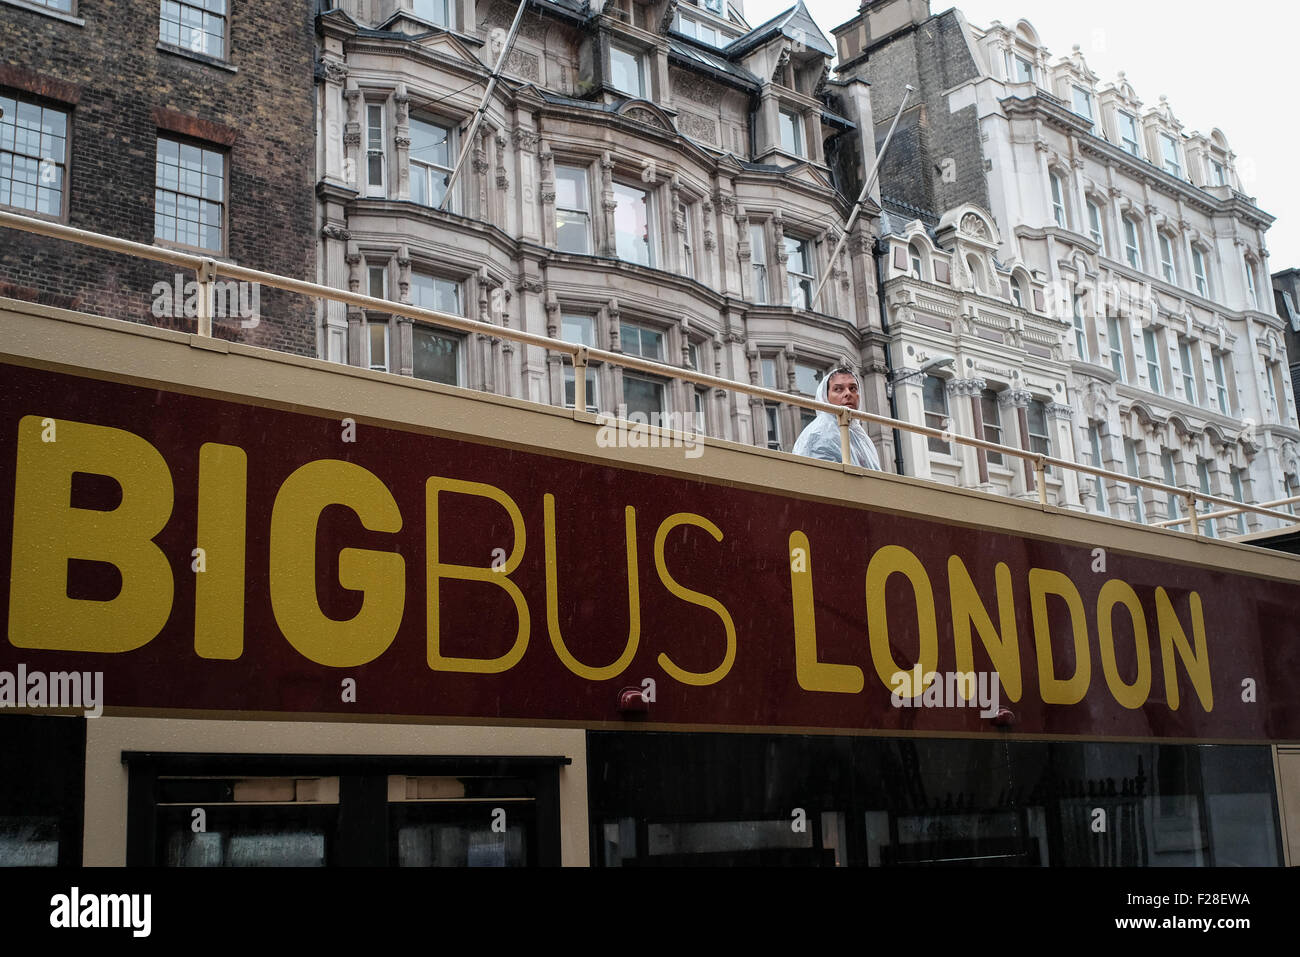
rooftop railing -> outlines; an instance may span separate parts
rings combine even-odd
[[[473,319],[273,274],[191,253],[117,238],[0,210],[0,226],[193,270],[199,285],[197,335],[211,337],[216,281],[223,277],[413,319],[471,333],[484,333],[568,355],[574,366],[574,419],[588,421],[585,368],[595,361],[743,394],[755,398],[833,414],[839,421],[841,462],[852,466],[849,435],[852,419],[1020,459],[1032,465],[1039,504],[1048,506],[1046,475],[1048,468],[1058,468],[1177,497],[1186,507],[1186,516],[1144,525],[1155,528],[1175,528],[1191,523],[1191,535],[1200,536],[1200,523],[1248,513],[1276,519],[1289,526],[1300,521],[1296,515],[1276,510],[1276,506],[1300,502],[1299,496],[1258,505],[1240,502],[1193,489],[1181,488],[1044,454],[871,413],[818,402],[798,394],[787,393],[624,354],[608,351]],[[1197,502],[1225,507],[1217,512],[1197,513]]]

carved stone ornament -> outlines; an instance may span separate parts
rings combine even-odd
[[[999,395],[999,404],[1003,406],[1015,408],[1027,408],[1032,400],[1032,395],[1029,391],[1022,389],[1009,389],[1002,391]]]
[[[344,82],[348,74],[348,69],[345,62],[335,54],[325,53],[320,57],[319,62],[324,72],[327,82],[339,84]]]
[[[972,396],[978,396],[987,386],[986,380],[979,378],[970,378],[966,379],[951,379],[946,385],[946,389],[949,395]]]
[[[990,240],[990,236],[983,220],[978,216],[972,213],[968,213],[960,220],[960,231],[969,236],[986,241]]]
[[[336,224],[327,224],[321,228],[321,233],[325,238],[340,241],[346,241],[351,239],[351,233],[345,228]]]
[[[512,137],[516,150],[531,152],[536,149],[538,142],[538,134],[533,130],[521,127],[515,127],[512,132]]]

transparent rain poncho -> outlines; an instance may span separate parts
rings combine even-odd
[[[838,418],[831,413],[818,411],[815,420],[808,425],[799,436],[793,448],[793,453],[835,462],[841,462],[840,434]],[[876,451],[860,420],[854,419],[850,427],[850,448],[853,466],[877,470],[881,468]],[[827,375],[819,384],[816,398],[817,402],[829,403],[828,392],[831,375]]]

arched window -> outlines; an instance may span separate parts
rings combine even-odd
[[[909,244],[909,259],[911,271],[915,278],[923,280],[927,278],[926,265],[928,258],[920,243],[914,241]]]
[[[1011,275],[1011,297],[1016,306],[1023,308],[1029,308],[1030,297],[1029,292],[1029,287],[1023,272],[1017,271]]]
[[[987,284],[985,281],[984,270],[976,256],[972,254],[968,254],[966,258],[966,263],[970,276],[972,285],[977,292],[984,293],[987,291]]]

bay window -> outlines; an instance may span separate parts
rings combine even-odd
[[[812,295],[814,282],[813,267],[811,256],[811,243],[807,240],[784,236],[784,244],[787,255],[787,270],[790,305],[795,308],[807,310],[812,308]]]
[[[410,123],[409,172],[411,199],[416,203],[437,208],[443,201],[455,159],[452,143],[452,127],[413,118]]]
[[[591,219],[587,169],[581,167],[555,166],[556,201],[555,206],[557,248],[563,252],[586,254],[591,253]]]
[[[768,278],[767,273],[765,232],[762,224],[752,224],[750,226],[750,256],[753,273],[753,294],[752,298],[755,303],[764,304],[768,302]]]
[[[655,266],[655,239],[652,217],[652,198],[648,191],[616,182],[614,189],[616,204],[614,215],[616,250],[618,258],[645,266]]]

